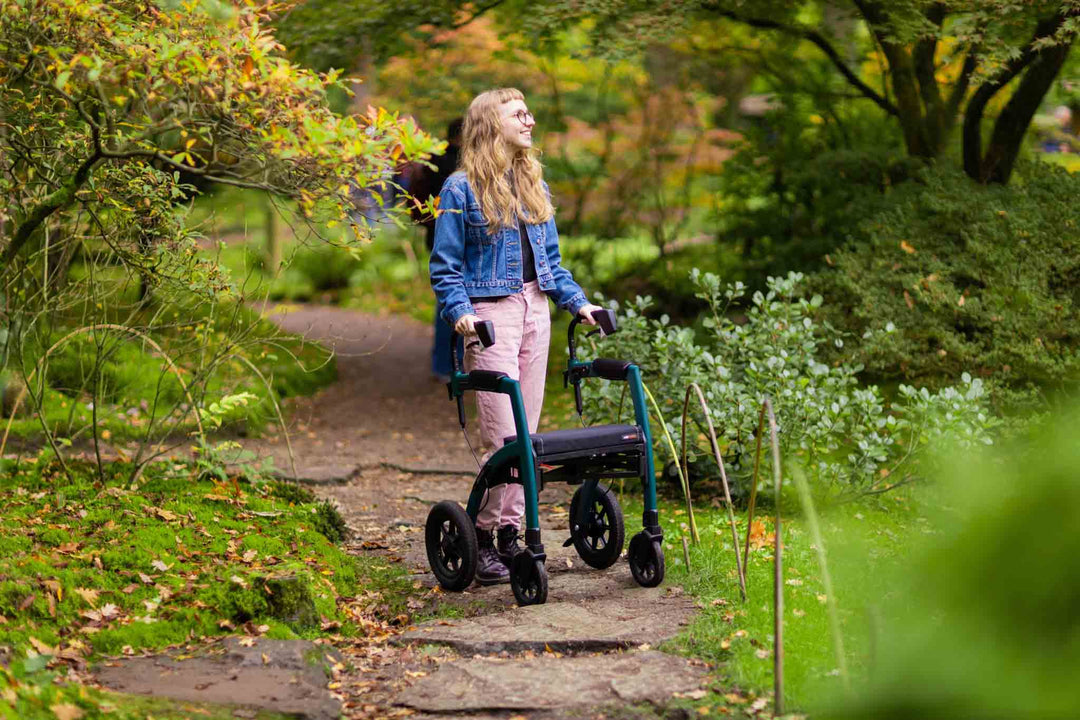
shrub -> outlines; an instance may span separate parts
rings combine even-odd
[[[1010,187],[976,185],[955,168],[939,167],[922,172],[916,181],[895,188],[890,206],[866,221],[846,249],[831,257],[833,267],[812,278],[812,287],[827,299],[825,317],[847,334],[844,355],[864,365],[868,377],[879,382],[912,381],[935,388],[948,383],[965,369],[989,382],[993,407],[1000,413],[1046,408],[1046,399],[1061,391],[1075,388],[1080,375],[1077,341],[1080,337],[1080,219],[1075,210],[1075,198],[1080,191],[1080,178],[1057,168],[1034,164],[1023,166]]]
[[[965,446],[991,442],[987,432],[996,422],[985,410],[983,382],[964,373],[961,388],[945,388],[936,393],[902,386],[898,400],[887,406],[877,385],[861,385],[856,376],[862,367],[846,362],[824,363],[818,358],[823,345],[842,346],[843,342],[829,324],[820,322],[822,297],[803,298],[799,290],[804,276],[792,272],[785,278],[768,278],[768,293],[754,292],[745,324],[738,325],[726,315],[730,305],[741,300],[746,290],[740,282],[722,288],[718,276],[693,272],[690,279],[711,311],[704,320],[701,343],[691,329],[671,325],[666,315],[655,321],[645,318],[652,300],[640,297],[624,311],[619,332],[603,342],[603,354],[636,361],[659,403],[673,437],[678,437],[682,400],[689,382],[700,385],[715,425],[731,478],[744,485],[751,476],[760,405],[767,396],[774,402],[782,452],[795,455],[820,488],[845,495],[881,491],[916,475],[921,445],[944,435]],[[613,421],[629,405],[621,399],[622,387],[612,383],[590,383],[586,386],[590,418]],[[706,437],[695,431],[698,444],[707,449]],[[662,436],[658,427],[653,438],[658,444]]]

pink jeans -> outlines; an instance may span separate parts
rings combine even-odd
[[[468,339],[464,362],[466,371],[479,369],[505,372],[520,383],[530,433],[535,433],[542,408],[550,337],[550,317],[547,297],[535,281],[525,284],[522,292],[491,302],[474,302],[475,313],[483,320],[491,320],[495,327],[495,344],[486,350],[473,338]],[[483,463],[502,445],[504,438],[517,435],[509,396],[487,392],[476,392]],[[477,527],[489,531],[508,524],[520,529],[525,506],[523,485],[518,484],[503,484],[491,488],[486,494],[477,518]]]

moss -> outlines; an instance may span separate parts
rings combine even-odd
[[[272,496],[292,504],[303,504],[315,502],[316,498],[314,494],[311,490],[296,483],[281,481],[275,481],[268,484],[268,488]]]
[[[329,501],[321,501],[315,507],[313,520],[315,529],[332,542],[340,544],[347,536],[348,528],[336,505]]]
[[[298,630],[308,629],[318,625],[319,618],[310,586],[302,577],[292,575],[280,577],[268,577],[258,582],[265,590],[264,597],[267,604],[268,614]]]

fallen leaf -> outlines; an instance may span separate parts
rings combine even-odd
[[[170,569],[171,566],[166,564],[160,560],[154,560],[151,564],[153,567],[161,572],[165,572]]]
[[[50,705],[50,709],[54,714],[58,720],[78,720],[84,716],[83,710],[72,704],[64,703]]]
[[[748,701],[746,698],[736,693],[728,693],[724,695],[725,700],[732,704],[744,704]]]
[[[154,584],[154,578],[144,573],[140,572],[138,574],[140,581],[146,584]]]
[[[81,597],[85,602],[93,607],[96,606],[96,602],[99,596],[99,592],[96,590],[84,588],[76,588],[73,592]]]
[[[916,249],[905,240],[901,240],[900,245],[901,249],[910,254],[916,254]]]
[[[239,645],[246,647],[251,647],[254,645],[255,639],[249,636],[245,636],[239,640]]]
[[[55,656],[57,653],[56,649],[51,647],[31,635],[28,640],[37,652],[43,655]]]
[[[913,299],[907,290],[903,290],[903,295],[905,302],[909,309],[914,309],[914,301]]]
[[[223,619],[218,622],[218,627],[223,629],[234,630],[235,626],[233,623],[226,619]]]
[[[118,606],[112,603],[107,603],[101,607],[101,616],[105,619],[109,619],[115,617],[119,614],[119,610]]]
[[[246,581],[238,576],[234,575],[230,577],[230,581],[236,584],[245,589],[247,589],[248,585]]]
[[[139,585],[135,583],[133,583],[124,587],[121,591],[125,594],[131,594],[138,589]]]

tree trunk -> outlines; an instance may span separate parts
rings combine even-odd
[[[1019,86],[997,119],[987,150],[980,167],[980,182],[1008,183],[1024,137],[1036,111],[1061,69],[1071,50],[1071,42],[1044,50],[1026,71]]]
[[[1080,15],[1080,10],[1071,10],[1042,20],[1038,24],[1032,39],[1021,54],[1009,61],[999,74],[979,87],[966,107],[963,125],[962,150],[964,170],[969,177],[983,184],[990,182],[1007,183],[1024,135],[1039,104],[1060,70],[1071,49],[1071,41],[1038,51],[1039,41],[1053,36],[1066,19]],[[996,122],[989,149],[984,157],[982,147],[982,122],[985,109],[990,100],[1020,74],[1024,74],[1019,87]]]

